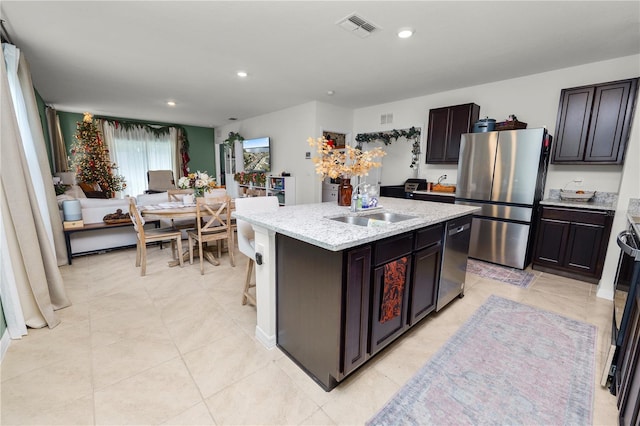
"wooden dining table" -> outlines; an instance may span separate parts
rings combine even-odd
[[[181,202],[164,202],[155,205],[139,206],[141,214],[145,220],[160,220],[193,219],[194,223],[194,229],[196,229],[197,212],[195,203],[185,204]],[[210,249],[204,249],[203,257],[216,266],[221,264]],[[183,252],[183,262],[189,261],[189,251],[188,249]],[[167,263],[171,267],[179,265],[179,260],[172,260]],[[230,211],[235,210],[235,204],[232,199]],[[194,249],[194,256],[199,254],[197,245]]]

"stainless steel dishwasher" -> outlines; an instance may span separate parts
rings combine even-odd
[[[454,219],[447,222],[445,232],[445,240],[443,250],[441,270],[436,307],[437,312],[456,297],[463,295],[466,275],[466,271],[471,230],[472,216],[468,215],[463,217]]]

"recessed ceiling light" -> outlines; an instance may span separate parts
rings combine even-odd
[[[408,38],[412,36],[414,32],[413,29],[409,28],[403,28],[399,30],[397,34],[399,38]]]
[[[237,74],[237,76],[242,77],[247,77],[248,73],[245,71],[238,71]]]
[[[172,107],[176,106],[176,102],[174,101],[167,101],[167,105]]]
[[[332,90],[328,90],[330,91],[327,91],[327,95],[330,96],[334,95],[336,93]]]

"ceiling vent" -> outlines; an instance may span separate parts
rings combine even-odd
[[[361,38],[366,38],[374,32],[380,29],[375,25],[363,18],[359,16],[354,13],[348,16],[337,22],[337,25],[349,32],[356,35]]]

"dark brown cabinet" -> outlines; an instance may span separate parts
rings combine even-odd
[[[435,309],[441,265],[444,224],[438,224],[338,252],[331,251],[278,233],[276,240],[276,314],[277,345],[315,380],[324,390],[329,390],[386,346]]]
[[[410,302],[408,317],[409,326],[415,324],[430,313],[435,310],[442,255],[443,226],[440,224],[416,232],[415,246],[416,250],[413,255],[413,274],[411,282],[409,298]]]
[[[407,327],[407,321],[409,282],[411,275],[411,255],[413,247],[413,232],[399,236],[386,239],[374,244],[374,264],[372,285],[373,289],[372,300],[370,349],[371,355],[375,354],[401,334]]]
[[[537,233],[534,251],[533,268],[554,273],[576,279],[596,283],[601,278],[614,212],[543,206],[537,226]]]
[[[479,118],[480,107],[473,103],[459,105],[432,109],[429,111],[428,124],[426,163],[445,164],[457,164],[459,155],[461,134],[471,132],[474,124]]]
[[[347,271],[346,280],[345,303],[344,344],[342,370],[344,375],[348,374],[367,360],[369,356],[368,351],[368,334],[370,287],[371,251],[370,245],[359,249],[348,251],[346,255],[346,265]]]
[[[635,103],[638,78],[561,90],[556,130],[556,141],[551,163],[562,164],[592,163],[597,164],[622,164],[629,136]]]

